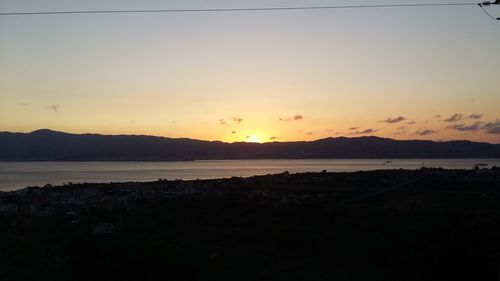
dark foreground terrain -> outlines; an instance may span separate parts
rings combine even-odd
[[[500,168],[478,170],[455,170],[423,169],[415,171],[397,170],[348,173],[327,173],[283,174],[243,178],[195,181],[162,180],[145,183],[74,184],[58,187],[31,187],[16,192],[0,193],[0,280],[406,280],[498,280],[500,253]]]

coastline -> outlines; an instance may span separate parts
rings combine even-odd
[[[452,170],[423,168],[419,170],[388,170],[335,173],[322,172],[293,174],[285,173],[244,178],[237,177],[208,180],[162,180],[140,183],[132,182],[33,187],[11,192],[0,192],[0,249],[6,258],[2,263],[7,277],[25,276],[29,279],[46,280],[66,280],[78,273],[79,280],[88,280],[97,275],[129,280],[143,278],[145,273],[158,276],[167,271],[169,275],[181,274],[181,280],[303,280],[308,276],[316,280],[340,279],[349,275],[348,280],[385,279],[389,276],[402,281],[407,271],[421,277],[432,276],[442,280],[452,277],[456,280],[466,280],[472,275],[486,281],[497,268],[497,257],[500,247],[497,237],[500,232],[500,169]],[[466,262],[467,266],[455,267],[459,261]],[[49,261],[52,266],[44,266]]]
[[[262,159],[260,160],[207,160],[176,162],[0,162],[0,190],[14,190],[24,188],[28,186],[61,185],[69,183],[100,182],[126,182],[131,181],[144,182],[153,181],[161,178],[191,180],[196,179],[212,179],[232,177],[250,177],[254,175],[260,175],[280,173],[286,171],[291,173],[327,171],[332,172],[348,172],[393,169],[403,169],[414,170],[423,167],[469,169],[480,163],[486,164],[486,167],[500,166],[500,159],[383,159],[319,159],[297,160],[274,160]]]

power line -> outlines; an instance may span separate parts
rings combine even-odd
[[[493,19],[494,20],[500,20],[500,17],[495,17],[491,14],[483,7],[492,5],[499,5],[499,0],[497,0],[493,3],[486,2],[478,4],[487,16]]]
[[[424,7],[469,6],[474,6],[478,5],[484,12],[488,16],[494,20],[500,20],[489,13],[484,7],[492,5],[500,5],[500,0],[495,0],[494,2],[486,1],[479,3],[437,3],[403,4],[389,4],[367,5],[349,5],[327,6],[308,6],[286,7],[268,7],[246,8],[217,8],[195,9],[152,9],[130,10],[78,10],[56,11],[21,12],[1,12],[0,16],[17,16],[40,15],[52,15],[75,14],[97,14],[150,13],[187,13],[192,12],[197,13],[206,12],[210,13],[215,12],[244,12],[267,11],[294,11],[338,9],[356,9],[379,8],[401,8]]]
[[[310,10],[342,9],[355,9],[378,8],[399,8],[422,7],[462,6],[475,6],[479,4],[477,3],[432,3],[410,4],[390,4],[368,5],[351,5],[329,6],[308,6],[286,7],[269,7],[247,8],[218,8],[196,9],[153,9],[131,10],[78,10],[56,11],[23,12],[6,12],[0,13],[0,16],[15,16],[38,15],[49,15],[72,14],[104,14],[127,13],[177,13],[200,12],[227,12],[276,11]]]

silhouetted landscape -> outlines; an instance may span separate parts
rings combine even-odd
[[[455,141],[441,142],[416,140],[404,141],[375,137],[363,137],[349,138],[343,137],[322,139],[314,141],[258,143],[226,143],[218,141],[213,142],[190,139],[177,139],[151,136],[123,135],[71,134],[48,130],[40,130],[29,133],[16,133],[4,132],[0,133],[0,161],[150,161],[228,159],[299,159],[316,158],[320,159],[335,158],[442,158],[500,158],[500,144],[479,143],[468,141]]]
[[[255,177],[188,181],[163,179],[148,183],[70,184],[63,186],[30,187],[12,192],[0,192],[0,269],[2,280],[149,280],[161,277],[171,280],[497,280],[500,255],[500,168],[453,170],[434,169],[377,171],[350,173],[311,173],[293,174],[285,173]]]
[[[226,281],[500,281],[500,51],[500,0],[265,0],[108,1],[0,0],[0,281]]]

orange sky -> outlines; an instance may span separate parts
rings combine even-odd
[[[500,63],[498,23],[489,20],[473,6],[431,9],[346,11],[341,12],[323,11],[309,12],[176,15],[113,15],[10,17],[0,17],[0,130],[26,132],[42,128],[78,133],[140,134],[228,141],[271,141],[312,140],[326,137],[375,135],[388,138],[444,140],[462,139],[500,143],[500,81],[497,70]],[[0,1],[3,11],[42,8],[39,1]],[[279,2],[214,1],[214,6],[284,4]],[[113,1],[89,1],[84,8],[107,8],[117,6]],[[170,8],[207,6],[207,2],[189,1],[171,4]],[[49,1],[52,7],[66,8],[79,2]],[[166,8],[163,1],[144,1],[148,8]],[[134,8],[137,2],[123,0],[123,9]],[[290,1],[297,6],[306,2]]]

